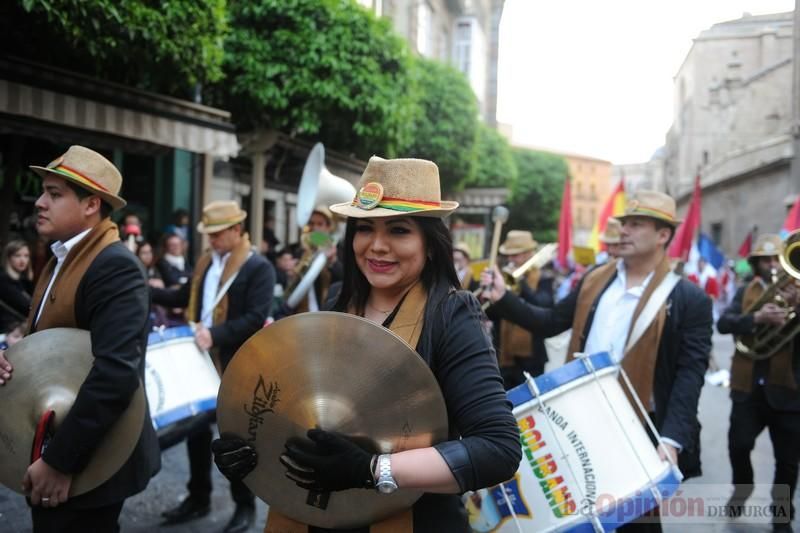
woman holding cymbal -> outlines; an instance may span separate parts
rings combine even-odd
[[[344,280],[333,310],[358,315],[390,329],[398,315],[418,317],[416,334],[407,339],[431,370],[445,399],[450,431],[449,439],[434,446],[375,456],[339,434],[312,428],[305,439],[289,438],[282,460],[287,476],[303,488],[327,492],[359,488],[391,492],[399,487],[424,491],[424,495],[414,504],[406,531],[470,531],[459,493],[499,484],[513,476],[522,458],[517,426],[504,391],[491,341],[481,326],[481,306],[470,292],[462,291],[452,262],[453,248],[450,234],[442,219],[457,209],[457,202],[441,201],[438,167],[430,161],[411,159],[386,160],[373,156],[363,174],[354,201],[331,206],[331,211],[347,218],[344,248]],[[228,478],[241,479],[256,466],[255,450],[241,438],[224,436],[213,444],[217,465]]]

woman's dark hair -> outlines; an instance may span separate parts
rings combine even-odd
[[[460,284],[453,263],[453,248],[450,232],[442,220],[438,218],[408,216],[409,220],[417,224],[422,233],[426,248],[426,260],[421,275],[421,280],[429,296],[429,303],[428,310],[432,310],[450,290],[459,288]],[[358,219],[352,217],[347,220],[343,251],[343,268],[344,274],[342,288],[333,310],[346,312],[352,304],[358,314],[363,313],[371,286],[356,263],[353,245]]]

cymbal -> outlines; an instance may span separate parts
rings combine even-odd
[[[17,492],[22,492],[21,484],[30,460],[35,433],[39,419],[45,411],[51,409],[55,411],[55,432],[75,401],[80,388],[89,373],[94,359],[91,349],[90,332],[83,330],[68,328],[53,328],[40,331],[26,337],[6,351],[5,356],[13,366],[12,379],[0,388],[0,404],[4,406],[0,411],[0,483]],[[69,494],[75,496],[88,492],[112,477],[130,457],[142,431],[146,409],[144,391],[141,382],[128,407],[114,424],[94,452],[85,469],[73,476]]]
[[[301,523],[328,528],[351,528],[371,524],[409,507],[421,496],[421,492],[401,489],[390,495],[382,495],[373,490],[355,489],[331,493],[322,497],[300,488],[285,476],[285,468],[278,462],[286,441],[291,436],[305,437],[308,429],[316,427],[345,434],[373,453],[388,453],[430,446],[448,437],[448,419],[443,397],[433,374],[419,355],[397,335],[365,319],[344,313],[315,312],[290,316],[258,331],[239,349],[223,374],[217,405],[217,416],[220,432],[230,432],[252,443],[258,452],[258,466],[243,480],[250,489],[277,511]]]

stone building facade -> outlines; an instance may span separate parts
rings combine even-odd
[[[777,232],[786,214],[787,205],[800,189],[800,185],[791,179],[790,165],[793,154],[792,121],[793,57],[792,12],[771,15],[751,16],[717,24],[699,34],[674,79],[674,119],[666,140],[664,168],[665,190],[677,198],[683,210],[689,200],[695,176],[699,173],[703,190],[702,230],[711,236],[726,254],[732,255],[748,231],[756,225],[759,232]]]
[[[451,64],[465,74],[478,100],[481,115],[485,122],[491,126],[496,127],[497,91],[497,77],[499,50],[499,27],[505,0],[358,0],[360,4],[370,9],[379,16],[384,16],[391,20],[395,31],[405,38],[412,50],[422,56]]]

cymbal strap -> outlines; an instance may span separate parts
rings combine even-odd
[[[52,410],[47,410],[42,415],[39,420],[35,434],[31,454],[31,464],[39,459],[46,448],[53,433],[53,425],[55,416],[55,412]]]

